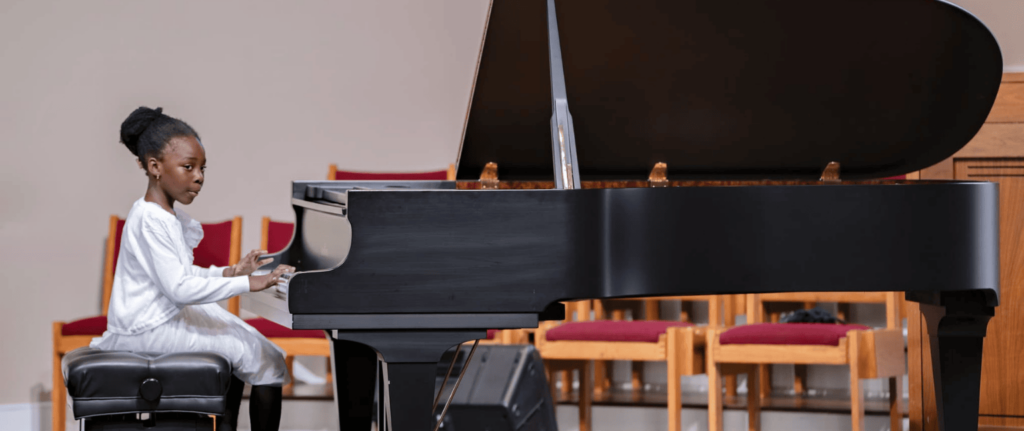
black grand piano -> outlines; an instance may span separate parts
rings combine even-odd
[[[977,18],[953,5],[937,0],[761,0],[727,1],[493,0],[458,162],[458,178],[483,186],[476,190],[457,189],[456,182],[391,182],[295,181],[291,191],[297,229],[290,245],[274,259],[299,268],[288,283],[243,298],[245,308],[295,329],[325,329],[332,340],[338,410],[344,427],[368,428],[374,389],[381,383],[393,431],[432,430],[436,366],[443,352],[458,343],[485,337],[485,329],[535,327],[540,320],[562,318],[561,301],[573,299],[792,291],[902,291],[921,304],[929,326],[941,429],[976,430],[983,336],[999,300],[998,187],[992,183],[882,180],[933,165],[962,148],[981,127],[994,101],[1003,67],[996,39]],[[495,190],[496,181],[554,181],[548,190]],[[582,188],[590,180],[645,180],[654,187]]]

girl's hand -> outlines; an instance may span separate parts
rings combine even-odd
[[[294,267],[286,265],[280,265],[271,272],[267,274],[257,276],[251,275],[249,277],[249,284],[250,292],[257,292],[266,289],[279,283],[281,279],[281,275],[287,273],[294,273],[295,269]]]
[[[226,270],[224,276],[230,277],[233,276],[242,276],[252,274],[255,270],[264,265],[273,261],[272,257],[260,260],[259,257],[268,253],[266,250],[253,250],[239,260],[240,261]]]

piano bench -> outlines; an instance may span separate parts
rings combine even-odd
[[[227,395],[233,369],[227,359],[215,353],[170,353],[166,354],[100,350],[84,347],[70,352],[63,357],[62,370],[75,418],[83,421],[82,430],[91,431],[144,429],[165,431],[214,430],[214,416],[224,415],[227,408]]]

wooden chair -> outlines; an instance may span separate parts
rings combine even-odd
[[[679,431],[681,427],[681,376],[703,374],[705,366],[704,356],[705,332],[709,327],[699,327],[687,322],[650,320],[646,321],[602,321],[562,323],[546,322],[538,330],[535,340],[537,349],[545,360],[562,361],[580,369],[579,401],[580,431],[591,431],[591,360],[667,361],[668,366],[668,414],[670,431]],[[708,301],[710,327],[719,327],[722,323],[722,296],[693,296],[673,299]]]
[[[765,294],[761,296],[762,307],[759,312],[763,313],[763,322],[779,323],[783,313],[802,309],[807,310],[814,308],[819,302],[836,302],[836,317],[843,321],[848,321],[852,304],[878,303],[885,304],[885,295],[880,292],[787,292],[781,293]],[[807,366],[803,364],[794,364],[794,371],[793,390],[796,395],[800,396],[806,393]],[[759,371],[761,398],[770,397],[773,385],[771,369],[767,366],[760,366]],[[897,302],[898,314],[893,326],[888,326],[888,329],[901,328],[901,322],[905,315],[903,293],[898,293],[899,297]],[[727,381],[727,395],[736,395],[730,389]],[[903,179],[903,176],[887,178],[888,179]],[[891,312],[887,311],[887,316],[893,316]]]
[[[606,320],[621,321],[626,320],[627,311],[632,313],[633,320],[640,320],[640,316],[645,320],[660,320],[660,301],[676,299],[681,304],[679,321],[692,323],[691,314],[691,307],[693,303],[699,301],[691,301],[686,297],[640,297],[638,298],[625,298],[610,300],[593,300],[593,311],[595,320]],[[724,321],[729,326],[735,325],[736,311],[745,309],[745,299],[743,295],[727,295],[722,298]],[[606,361],[594,361],[594,394],[600,394],[610,389],[611,382]],[[644,388],[643,375],[643,361],[633,361],[632,366],[631,385],[634,391],[640,391]],[[726,375],[726,390],[728,396],[736,396],[736,375]]]
[[[51,393],[52,411],[52,431],[64,431],[66,419],[66,390],[61,368],[61,361],[65,353],[78,348],[88,346],[92,339],[102,335],[107,327],[107,315],[124,220],[113,214],[109,220],[109,228],[106,245],[101,315],[80,319],[70,322],[57,321],[53,323],[53,367],[52,371],[53,389]],[[204,239],[194,251],[195,264],[202,266],[229,266],[235,264],[240,257],[241,225],[241,217],[236,217],[229,221],[211,224],[203,224]],[[237,311],[238,305],[237,297],[229,301],[229,310],[233,306]]]
[[[904,343],[899,321],[898,293],[890,292],[867,294],[852,294],[831,292],[805,294],[748,294],[747,315],[752,324],[726,330],[716,329],[707,333],[709,392],[709,430],[722,431],[722,372],[735,372],[736,364],[748,369],[748,414],[750,430],[760,430],[759,364],[820,364],[847,365],[850,370],[851,411],[852,430],[859,431],[864,429],[864,406],[860,378],[888,378],[890,393],[890,416],[892,429],[901,429],[902,415],[900,407],[901,392],[901,377],[904,372]],[[887,329],[876,330],[860,325],[764,323],[764,303],[765,299],[790,301],[794,299],[812,302],[885,302],[887,310]]]

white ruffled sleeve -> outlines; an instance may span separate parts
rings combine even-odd
[[[193,251],[199,244],[204,237],[204,232],[202,228],[202,224],[180,209],[175,210],[175,216],[182,225],[182,232],[186,247],[190,256],[192,256]],[[217,277],[223,277],[223,272],[226,267],[219,267],[214,265],[209,268],[191,265],[191,273],[193,276],[206,278]]]
[[[249,291],[248,277],[208,277],[211,270],[195,266],[188,262],[183,262],[175,250],[186,244],[175,244],[181,240],[171,233],[171,227],[155,219],[143,219],[140,242],[145,245],[141,247],[142,259],[146,261],[146,270],[151,279],[155,281],[162,294],[179,307],[194,304],[211,303],[230,298]],[[207,276],[196,275],[204,271]]]

